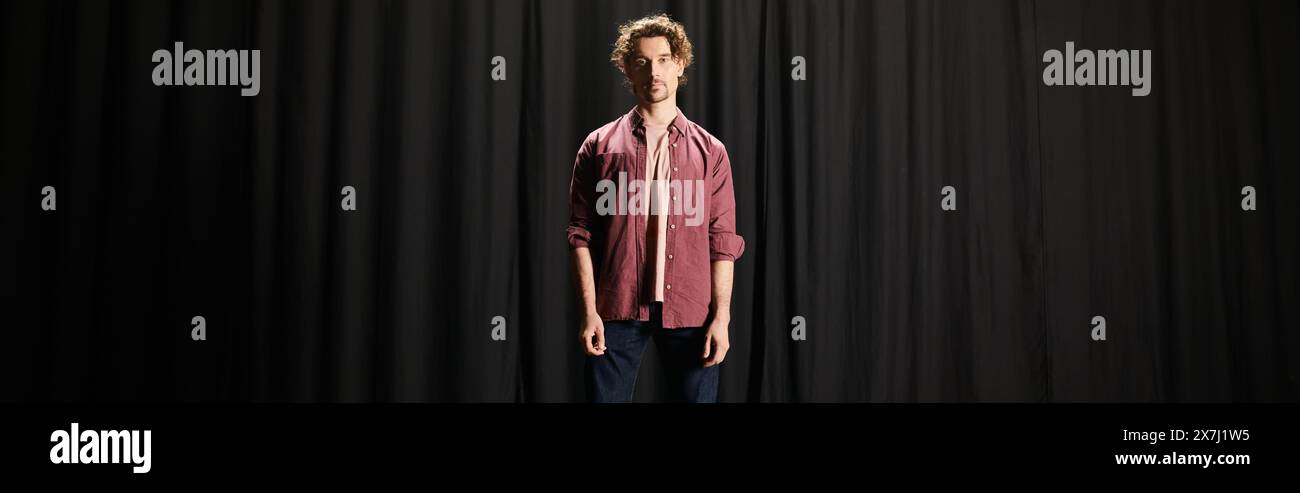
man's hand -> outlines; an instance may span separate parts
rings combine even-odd
[[[599,356],[605,354],[605,343],[603,322],[596,309],[595,290],[593,272],[593,266],[588,246],[573,248],[571,258],[578,285],[581,302],[579,311],[583,314],[580,321],[580,338],[586,354],[590,356]]]
[[[582,317],[580,332],[580,337],[587,355],[592,356],[600,356],[604,354],[606,349],[605,343],[603,322],[598,314],[594,313],[590,313]]]
[[[726,260],[716,260],[711,262],[711,272],[712,304],[713,317],[708,327],[705,338],[705,345],[703,355],[705,368],[717,365],[723,362],[729,347],[728,329],[730,318],[730,301],[733,277],[734,261]]]
[[[722,363],[729,349],[729,337],[728,333],[729,319],[728,315],[716,315],[709,325],[706,333],[703,356],[704,361],[704,367],[711,367]]]

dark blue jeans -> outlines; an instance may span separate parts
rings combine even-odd
[[[662,328],[661,303],[653,303],[650,308],[650,319],[646,321],[604,321],[606,353],[600,356],[586,356],[586,386],[589,400],[599,403],[631,401],[640,364],[649,340],[653,339],[665,368],[665,375],[672,388],[672,400],[676,402],[716,403],[719,378],[719,365],[703,368],[703,355],[706,327],[669,329]]]

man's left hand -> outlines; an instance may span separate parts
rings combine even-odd
[[[725,358],[729,348],[729,338],[728,333],[729,317],[721,317],[715,316],[709,325],[706,333],[704,346],[703,359],[705,360],[704,367],[710,367],[716,365],[721,364]]]

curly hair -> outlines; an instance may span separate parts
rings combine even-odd
[[[619,36],[610,55],[610,61],[618,70],[626,75],[626,66],[636,54],[637,44],[641,38],[663,36],[668,40],[673,56],[682,65],[683,74],[679,79],[679,85],[685,85],[687,81],[685,70],[693,61],[692,44],[688,38],[683,25],[664,14],[656,14],[629,21],[619,26]],[[625,78],[623,84],[631,89],[631,82]]]

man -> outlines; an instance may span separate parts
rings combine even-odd
[[[676,104],[676,89],[687,80],[683,72],[693,62],[692,47],[681,24],[659,14],[622,24],[610,61],[625,75],[625,83],[636,97],[636,105],[628,113],[590,133],[576,155],[570,189],[570,220],[567,232],[581,300],[580,338],[587,355],[585,373],[588,396],[593,402],[623,402],[631,400],[641,359],[649,339],[654,341],[661,355],[677,401],[716,402],[720,367],[729,349],[730,302],[734,261],[741,256],[745,242],[735,231],[735,205],[729,158],[723,143],[684,116]]]

